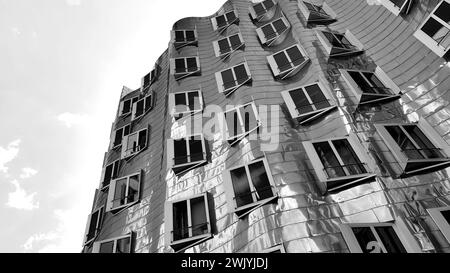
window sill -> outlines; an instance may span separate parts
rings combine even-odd
[[[275,196],[261,200],[260,201],[236,208],[233,212],[237,215],[239,219],[243,218],[253,211],[269,203],[273,202],[278,199],[278,195],[275,195]]]
[[[176,165],[173,166],[172,169],[175,174],[176,175],[178,176],[183,174],[191,170],[201,166],[207,163],[207,160],[205,159],[197,161]],[[206,155],[203,156],[206,157]]]
[[[177,253],[181,252],[187,249],[203,242],[213,237],[213,235],[210,230],[208,233],[187,238],[175,241],[170,242],[170,247]]]
[[[371,181],[375,181],[376,174],[366,173],[367,174],[356,175],[346,176],[337,178],[329,179],[325,181],[326,185],[326,192],[331,193],[336,193],[351,187]]]
[[[439,159],[417,160],[409,160],[405,168],[404,173],[403,173],[398,177],[400,178],[404,178],[420,174],[423,174],[443,169],[450,167],[450,159],[448,158],[441,158],[443,159]],[[408,167],[413,168],[412,170],[408,170]],[[414,166],[418,166],[416,167],[414,169]],[[421,165],[422,167],[419,166]]]
[[[112,208],[107,212],[111,212],[114,215],[118,214],[125,210],[126,209],[139,203],[141,201],[139,200],[132,202],[118,207]]]
[[[337,106],[335,105],[329,107],[314,111],[309,113],[303,114],[297,117],[295,117],[299,122],[300,125],[306,125],[311,122],[323,116],[329,112],[333,111],[333,110],[337,109]]]

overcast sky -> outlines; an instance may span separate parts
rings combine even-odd
[[[99,183],[103,157],[109,143],[109,135],[123,85],[133,88],[139,87],[141,77],[151,70],[156,60],[168,46],[171,26],[180,18],[192,16],[209,16],[218,10],[226,0],[0,0],[0,125],[0,246],[0,252],[80,252],[87,218],[91,208],[95,189]]]

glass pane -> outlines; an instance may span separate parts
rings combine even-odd
[[[324,167],[324,169],[328,177],[328,178],[332,178],[341,177],[346,175],[330,145],[326,140],[325,142],[321,142],[315,143],[313,145]]]
[[[240,207],[254,202],[248,180],[246,171],[244,167],[240,167],[242,168],[235,169],[230,172],[236,201],[237,207]]]
[[[146,97],[145,100],[145,111],[151,110],[150,109],[152,105],[152,99],[151,95],[150,95]]]
[[[227,126],[228,137],[231,138],[242,134],[243,133],[241,123],[238,116],[237,110],[231,110],[233,111],[226,112],[225,115]]]
[[[183,42],[185,41],[184,32],[182,31],[175,31],[175,42]]]
[[[359,245],[364,253],[383,253],[382,248],[380,244],[377,240],[370,227],[353,227],[352,230],[356,238]]]
[[[274,55],[273,56],[273,57],[281,73],[291,68],[292,67],[284,51],[281,52]]]
[[[179,140],[174,140],[174,161],[175,165],[183,164],[188,162],[187,153],[186,140],[184,139],[177,139]]]
[[[139,136],[138,143],[137,151],[139,151],[145,148],[147,144],[147,130],[143,130],[139,132]]]
[[[374,93],[373,89],[363,76],[362,76],[360,72],[354,71],[347,71],[353,80],[364,93]]]
[[[227,23],[224,15],[223,15],[216,17],[216,20],[218,28],[220,28],[227,25]]]
[[[141,100],[136,103],[136,108],[135,117],[142,116],[140,115],[144,114],[144,99]]]
[[[228,39],[221,39],[223,40],[219,40],[218,43],[221,55],[222,54],[224,54],[230,52],[230,46],[228,42]]]
[[[292,66],[297,66],[301,64],[305,61],[305,59],[297,46],[295,46],[286,50],[287,53],[291,60],[291,63],[294,65]]]
[[[129,113],[131,110],[131,100],[127,100],[123,102],[123,109],[121,114]]]
[[[353,45],[349,42],[345,36],[346,35],[338,34],[334,34],[334,35],[341,45],[340,47],[346,48],[349,49],[353,48]]]
[[[313,111],[314,109],[311,105],[311,104],[308,100],[302,88],[300,88],[295,90],[289,91],[289,93],[296,107],[296,109],[300,115],[303,114]]]
[[[257,16],[261,16],[261,15],[265,14],[266,10],[265,10],[263,5],[261,4],[263,3],[257,3],[257,4],[253,6]]]
[[[341,43],[337,40],[333,34],[328,32],[322,32],[323,34],[331,44],[334,47],[341,47]]]
[[[224,88],[226,90],[231,88],[235,86],[236,85],[234,77],[231,69],[229,69],[221,72]]]
[[[407,126],[403,126],[403,127],[413,139],[415,143],[419,146],[420,151],[425,158],[443,158],[443,156],[440,151],[440,150],[435,147],[432,143],[424,134],[417,125],[408,125]]]
[[[393,4],[399,8],[401,8],[406,1],[409,1],[407,0],[390,0]]]
[[[202,141],[199,136],[193,136],[195,137],[190,137],[189,143],[190,153],[190,158],[189,162],[195,162],[199,161],[204,160],[203,151]]]
[[[314,84],[309,86],[305,87],[305,90],[313,103],[316,109],[314,110],[317,110],[325,108],[330,106],[330,103],[325,96],[322,91],[318,84]]]
[[[112,179],[113,177],[114,179],[118,177],[120,168],[120,162],[119,160],[115,162],[114,163],[113,171],[112,175]]]
[[[186,40],[190,42],[193,41],[195,41],[196,40],[194,31],[186,31]]]
[[[174,95],[175,105],[175,112],[178,113],[188,111],[187,106],[186,98],[186,94],[184,93],[179,93]]]
[[[204,196],[193,199],[191,199],[191,208],[192,230],[192,236],[195,236],[204,234],[208,233],[208,226]]]
[[[402,151],[404,152],[408,159],[423,159],[424,157],[402,130],[400,126],[385,126],[385,128],[397,144]]]
[[[240,46],[241,46],[242,43],[240,39],[239,35],[234,35],[229,37],[232,49],[235,50]]]
[[[120,238],[117,242],[116,247],[116,253],[130,253],[131,242],[130,237],[125,238],[121,239]]]
[[[189,236],[189,234],[188,225],[189,227],[188,220],[187,201],[182,201],[173,204],[173,239],[174,241],[186,238],[190,237]]]
[[[280,19],[275,21],[274,20],[273,25],[277,33],[280,34],[287,29],[287,27],[283,21],[284,20]]]
[[[236,75],[237,81],[238,84],[242,84],[247,81],[249,77],[246,70],[245,66],[243,64],[238,66],[237,66],[233,68]]]
[[[248,132],[253,129],[257,127],[257,120],[251,104],[240,108],[239,109],[241,116],[242,118],[243,116],[244,126],[245,132]]]
[[[259,161],[248,166],[250,173],[251,179],[256,191],[257,200],[263,200],[268,198],[273,197],[273,194],[271,186],[266,171],[263,161]]]
[[[105,242],[100,244],[99,253],[113,253],[114,243],[114,241],[108,241],[110,242]]]
[[[186,59],[187,61],[187,68],[189,72],[197,71],[198,69],[196,58],[188,58]]]
[[[130,125],[128,125],[124,127],[124,131],[123,135],[126,136],[130,134]]]
[[[274,5],[273,1],[271,0],[265,0],[263,3],[266,10],[267,10],[271,9]]]
[[[178,73],[185,73],[186,71],[185,63],[185,59],[175,59],[175,72]]]
[[[439,18],[448,24],[450,24],[450,5],[448,2],[444,1],[443,1],[439,7],[437,9],[434,14]]]
[[[364,166],[360,161],[347,139],[342,139],[340,140],[333,140],[332,142],[344,165],[344,169],[347,171],[348,175],[354,175],[366,173],[365,167]]]
[[[97,229],[97,224],[99,216],[99,211],[97,211],[91,215],[91,219],[87,236],[87,240],[91,240],[96,235]]]
[[[128,194],[127,203],[130,203],[138,200],[139,198],[139,194],[140,182],[139,175],[135,175],[130,177],[129,182]]]
[[[427,22],[426,22],[422,28],[422,31],[426,33],[429,36],[436,41],[437,44],[445,48],[446,50],[450,45],[450,29],[444,26],[434,18],[430,17]]]
[[[450,224],[450,210],[442,210],[441,213],[444,218],[447,222],[448,223]]]
[[[270,24],[263,26],[261,29],[265,36],[266,40],[269,40],[275,38],[277,36],[276,32],[274,28],[271,24]]]
[[[129,155],[133,153],[137,150],[137,145],[138,135],[139,134],[135,133],[131,135],[129,135],[127,143],[126,152],[127,155]]]
[[[388,226],[384,227],[375,227],[375,229],[383,244],[388,254],[389,253],[406,253],[406,251],[403,245],[395,232],[395,231],[392,226]]]
[[[113,203],[113,208],[118,207],[119,207],[126,204],[126,196],[127,182],[127,178],[125,178],[117,180],[115,188]]]
[[[192,110],[197,110],[201,109],[199,94],[199,92],[195,91],[193,92],[189,92],[188,94],[189,110],[194,111]]]
[[[113,164],[111,164],[107,166],[105,170],[104,178],[103,182],[103,186],[109,185],[110,181],[112,177],[113,169]]]
[[[385,87],[384,85],[378,78],[374,73],[366,72],[364,72],[362,73],[368,82],[371,87],[372,88],[367,89],[367,91],[365,92],[377,94],[391,95],[390,89]]]
[[[235,12],[230,12],[226,14],[227,22],[228,24],[232,22],[236,19],[236,17],[234,13]]]

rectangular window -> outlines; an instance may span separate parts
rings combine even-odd
[[[98,234],[100,230],[103,218],[104,207],[101,207],[93,212],[93,213],[89,215],[86,228],[84,244],[86,245],[95,240],[95,239]]]
[[[226,57],[228,56],[233,52],[244,46],[243,39],[240,33],[238,33],[224,38],[217,41],[213,41],[213,46],[215,51],[216,57]]]
[[[336,15],[334,11],[324,2],[322,6],[317,5],[304,1],[298,1],[298,6],[301,13],[302,13],[306,20],[307,24],[327,24],[336,21]]]
[[[177,119],[194,114],[203,110],[203,101],[202,94],[200,90],[194,90],[190,91],[185,91],[174,93],[169,93],[169,107],[171,115]]]
[[[325,31],[321,31],[317,30],[316,34],[319,40],[329,56],[332,57],[344,56],[361,53],[363,50],[363,46],[361,42],[348,30],[347,30],[345,34],[335,32]]]
[[[135,97],[121,101],[120,103],[119,112],[119,116],[123,116],[131,113],[132,107],[132,106],[139,98],[139,96],[135,96]]]
[[[243,217],[255,209],[276,199],[277,195],[276,191],[267,161],[264,159],[259,159],[250,163],[227,170],[224,175],[226,180],[225,184],[228,201],[232,211],[234,211],[239,217]]]
[[[117,178],[119,174],[120,168],[120,160],[117,160],[112,163],[106,166],[103,170],[100,188],[103,189],[109,186],[111,180]]]
[[[158,68],[157,70],[157,65],[155,65],[155,68],[141,79],[141,92],[146,92],[152,83],[156,80],[157,76],[157,74]]]
[[[232,24],[238,22],[239,20],[238,16],[236,11],[231,11],[224,13],[226,14],[221,15],[211,18],[211,20],[213,27],[214,31],[218,30],[220,34],[221,33],[228,27]]]
[[[256,29],[257,34],[260,40],[261,44],[270,46],[271,45],[284,33],[291,27],[286,18],[282,17],[281,17],[277,19]]]
[[[128,176],[122,177],[112,181],[109,188],[107,202],[107,211],[111,211],[116,212],[120,209],[127,207],[139,201],[140,197],[141,173],[137,173]]]
[[[171,246],[175,251],[179,251],[195,245],[204,240],[212,237],[208,204],[207,195],[206,193],[188,199],[171,202],[168,204],[170,219],[167,219],[170,224],[169,228],[171,236]]]
[[[113,149],[117,147],[122,145],[122,141],[123,137],[129,135],[130,131],[130,125],[127,125],[115,130],[114,135],[114,140],[112,146]]]
[[[194,28],[194,30],[175,30],[171,32],[172,38],[173,43],[176,49],[179,49],[185,46],[190,45],[197,45],[198,41],[197,36],[197,32]]]
[[[450,45],[450,0],[442,0],[415,33],[414,36],[422,42],[440,57],[442,57],[449,51]]]
[[[303,67],[309,60],[306,52],[300,45],[296,44],[266,57],[273,73],[276,78],[284,79],[294,75],[300,71]]]
[[[263,17],[264,18],[267,13],[274,7],[275,7],[275,2],[272,0],[265,0],[263,1],[255,4],[254,3],[250,9],[250,14],[252,18],[252,20],[260,21]]]
[[[381,4],[383,5],[391,12],[395,15],[397,16],[401,13],[408,14],[413,2],[412,0],[380,0]]]
[[[447,207],[443,207],[428,209],[428,211],[433,220],[436,224],[448,242],[450,243],[450,206],[445,206]]]
[[[122,141],[121,159],[122,158],[123,159],[137,154],[143,150],[147,147],[149,129],[147,128],[134,133],[129,134],[129,135],[124,137]]]
[[[203,135],[199,134],[177,139],[168,139],[168,158],[171,160],[170,165],[175,174],[179,175],[202,165],[206,162],[206,144]]]
[[[131,253],[132,251],[132,233],[131,232],[130,234],[123,236],[111,239],[109,239],[97,242],[94,243],[92,253]]]
[[[256,107],[255,103],[249,103],[244,105],[228,110],[224,113],[227,129],[226,127],[226,138],[230,145],[234,145],[244,138],[249,134],[254,131],[258,129],[261,124]]]
[[[179,80],[186,77],[190,75],[193,75],[199,72],[200,72],[199,59],[198,57],[183,57],[185,58],[180,58],[170,59],[171,63],[171,74],[174,75],[176,80]]]
[[[225,70],[215,73],[216,80],[218,87],[219,93],[223,93],[227,96],[229,95],[241,86],[245,84],[251,80],[251,76],[250,71],[246,62],[245,62]]]
[[[312,121],[324,115],[330,111],[337,108],[336,104],[329,94],[329,90],[325,88],[325,85],[320,82],[298,87],[290,90],[284,91],[281,93],[292,117],[298,120],[302,125]]]
[[[144,115],[153,108],[153,101],[154,95],[152,91],[150,91],[148,95],[147,95],[143,98],[137,101],[133,104],[132,111],[132,120],[138,119],[140,117]]]

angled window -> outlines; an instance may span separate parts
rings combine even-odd
[[[425,21],[418,29],[415,33],[414,36],[418,39],[434,52],[440,57],[442,57],[449,51],[450,47],[450,0],[442,0],[433,11]]]
[[[144,115],[153,108],[154,102],[154,94],[151,90],[145,97],[133,103],[132,112],[132,116],[131,120],[135,120],[143,116]]]
[[[131,253],[132,251],[132,233],[119,237],[96,242],[94,243],[92,253]]]
[[[148,140],[149,130],[150,129],[146,128],[130,134],[124,137],[122,141],[121,154],[121,159],[127,158],[133,156],[137,154],[143,150],[147,147]]]
[[[250,13],[252,20],[260,21],[267,17],[268,13],[272,10],[274,11],[275,3],[273,0],[264,0],[264,1],[254,4],[250,7]]]
[[[125,136],[129,135],[131,126],[129,124],[127,125],[115,130],[114,133],[114,138],[111,148],[113,149],[117,147],[122,145],[122,140]]]
[[[232,168],[224,172],[224,184],[228,203],[232,212],[236,213],[239,218],[243,217],[255,209],[275,200],[278,197],[269,166],[265,158],[255,160],[251,163]]]
[[[336,21],[336,13],[324,2],[322,6],[317,5],[304,1],[298,0],[298,6],[300,11],[305,18],[308,24],[327,24]]]
[[[215,73],[216,80],[218,87],[219,93],[224,93],[226,97],[236,90],[243,85],[251,81],[252,77],[251,76],[250,71],[246,62],[244,62],[235,66]]]
[[[375,127],[387,146],[393,154],[400,166],[403,173],[399,174],[401,176],[406,176],[438,170],[450,166],[450,151],[449,146],[429,124],[423,118],[416,124],[412,123],[408,124],[375,124]]]
[[[351,70],[340,69],[341,74],[348,86],[351,92],[349,95],[353,95],[356,99],[355,103],[359,106],[386,103],[401,98],[401,92],[398,86],[382,71],[378,66],[374,72],[367,71]]]
[[[132,109],[132,105],[137,101],[139,100],[139,96],[135,96],[135,97],[129,99],[123,100],[120,103],[119,112],[119,116],[122,116],[130,114]]]
[[[281,94],[285,102],[292,117],[298,120],[301,125],[306,124],[320,117],[337,108],[336,104],[330,95],[329,91],[321,81],[281,92]]]
[[[174,58],[170,59],[171,67],[170,65],[171,70],[171,74],[174,75],[176,80],[180,80],[191,75],[194,75],[199,73],[200,71],[200,67],[199,58],[195,56],[190,57]]]
[[[309,57],[308,57],[306,52],[300,45],[296,44],[266,57],[273,73],[274,77],[280,79],[284,79],[292,76],[299,72],[309,61]]]
[[[331,57],[347,56],[360,53],[363,51],[363,46],[361,42],[348,30],[347,30],[345,34],[334,32],[317,30],[316,34],[323,47],[325,48],[327,54]]]
[[[98,234],[100,230],[103,218],[104,207],[100,207],[100,208],[96,210],[91,214],[89,215],[86,227],[84,242],[85,246],[91,242],[95,239]]]
[[[443,207],[428,209],[428,211],[433,220],[436,224],[448,242],[450,243],[450,206],[445,206],[447,207]]]
[[[142,76],[141,83],[141,92],[146,92],[150,86],[157,78],[157,72],[158,70],[156,65],[155,64],[155,68],[150,72],[143,77]]]
[[[230,145],[234,145],[251,133],[257,130],[261,124],[255,103],[249,103],[228,110],[224,112],[225,119],[226,123],[226,138]]]
[[[111,181],[108,193],[107,204],[106,210],[108,211],[116,212],[122,209],[138,202],[140,198],[141,172],[126,176],[122,177]]]
[[[391,12],[395,15],[397,16],[401,13],[408,14],[410,9],[412,5],[413,0],[380,0],[381,4],[383,5]]]
[[[189,116],[202,111],[203,109],[203,101],[202,94],[200,90],[193,90],[189,91],[185,91],[173,93],[169,93],[169,104],[170,114],[177,119],[184,117]]]
[[[238,13],[234,10],[232,11],[226,12],[225,14],[221,15],[211,18],[211,20],[214,31],[219,31],[219,33],[221,33],[225,30],[231,25],[239,22]]]
[[[346,189],[365,182],[372,182],[375,178],[375,174],[370,173],[367,164],[368,160],[367,156],[364,152],[365,150],[355,135],[352,134],[345,138],[337,138],[324,140],[310,141],[303,142],[303,145],[312,164],[315,172],[319,180],[319,186],[323,193],[328,192],[332,193]]]
[[[101,181],[100,188],[102,190],[109,186],[111,180],[115,179],[118,177],[120,169],[120,160],[117,160],[103,168]]]
[[[270,46],[276,42],[281,36],[289,30],[290,26],[286,18],[282,17],[281,17],[277,19],[256,29],[257,34],[262,45],[265,45]]]
[[[198,46],[198,38],[196,29],[193,30],[172,30],[171,33],[172,42],[177,50],[185,46],[192,45]]]
[[[198,167],[206,163],[207,162],[206,149],[206,145],[205,140],[202,134],[188,136],[187,137],[178,139],[168,139],[168,155],[169,163],[172,169],[176,175],[181,175],[181,174]]]
[[[170,202],[167,203],[168,212],[167,216],[168,228],[170,235],[170,245],[177,253],[202,242],[212,237],[210,218],[208,204],[207,193],[199,195],[187,199]]]
[[[216,41],[213,41],[213,45],[216,56],[217,57],[227,57],[232,53],[240,48],[244,46],[242,35],[239,33],[232,35]]]

